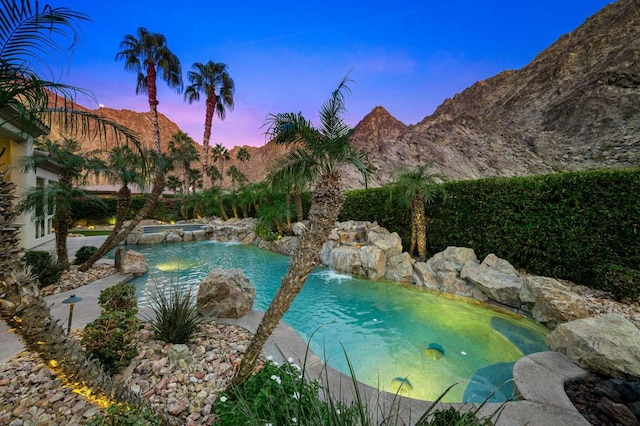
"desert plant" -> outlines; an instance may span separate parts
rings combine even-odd
[[[154,316],[153,318],[146,318],[150,323],[156,339],[169,343],[180,344],[187,343],[196,331],[202,319],[188,287],[177,285],[171,285],[170,288],[161,289],[157,286],[149,294],[152,309]]]
[[[490,418],[478,418],[477,414],[473,411],[463,412],[453,407],[449,407],[448,409],[434,411],[429,421],[420,422],[415,425],[420,426],[487,426],[493,424]]]
[[[88,426],[144,426],[163,425],[162,420],[151,410],[147,407],[141,406],[131,406],[123,404],[113,404],[105,410],[105,415],[97,415],[85,424]]]
[[[104,310],[98,318],[86,326],[82,338],[82,343],[87,352],[99,360],[107,373],[114,374],[130,364],[131,360],[139,353],[136,346],[138,325],[138,320],[131,311],[127,312],[110,310]]]
[[[80,265],[86,261],[88,259],[97,251],[97,247],[93,246],[83,246],[76,252],[75,257],[73,264],[76,265]]]
[[[49,252],[34,250],[25,252],[24,259],[26,263],[30,266],[32,272],[38,279],[41,287],[47,286],[53,284],[59,280],[64,269],[66,269],[64,265],[54,261],[53,257]]]
[[[280,365],[270,360],[263,365],[261,369],[241,385],[219,394],[219,398],[216,407],[219,420],[217,424],[228,426],[254,424],[290,425],[294,424],[315,425],[324,425],[337,424],[352,425],[357,424],[354,408],[349,408],[342,404],[336,404],[320,399],[319,394],[320,386],[318,381],[309,381],[304,378],[300,367],[289,362]]]
[[[105,310],[109,310],[125,312],[130,312],[135,315],[137,312],[137,304],[136,291],[133,285],[125,283],[120,283],[107,288],[101,291],[98,301],[99,305]]]

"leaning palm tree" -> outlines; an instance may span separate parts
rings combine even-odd
[[[206,102],[202,158],[203,172],[207,174],[209,166],[209,148],[213,117],[215,114],[223,121],[226,117],[226,110],[233,110],[234,104],[234,97],[235,87],[233,79],[229,76],[226,64],[209,61],[205,64],[197,62],[192,65],[193,70],[188,72],[188,78],[191,83],[185,90],[185,98],[190,103],[199,100],[201,95],[204,95]]]
[[[272,115],[268,118],[269,132],[275,142],[281,144],[298,144],[294,150],[287,154],[288,161],[281,171],[284,175],[303,168],[310,170],[316,176],[313,198],[309,213],[309,224],[305,232],[300,236],[298,248],[293,254],[289,268],[282,280],[281,285],[265,314],[243,358],[237,373],[230,386],[236,386],[244,382],[254,370],[259,355],[265,343],[292,302],[303,286],[309,274],[319,261],[319,253],[337,219],[344,202],[344,195],[342,189],[341,166],[351,164],[367,178],[371,174],[365,154],[354,149],[350,143],[351,130],[343,121],[345,93],[349,90],[347,84],[349,80],[346,76],[320,110],[320,125],[317,129],[301,113],[295,114],[287,113]]]
[[[396,201],[401,204],[410,206],[411,220],[411,240],[409,253],[413,254],[417,251],[418,257],[420,261],[426,260],[426,219],[425,204],[432,202],[437,195],[442,191],[442,186],[437,184],[445,179],[441,175],[427,173],[431,164],[425,164],[411,170],[404,168],[400,169],[397,173],[398,177],[395,182],[388,185],[390,197],[389,201]]]
[[[103,169],[102,164],[97,157],[98,151],[82,152],[78,141],[66,138],[59,144],[48,139],[36,145],[37,148],[47,153],[47,156],[36,154],[25,159],[24,170],[34,170],[42,164],[51,160],[60,166],[59,182],[53,182],[45,187],[30,188],[22,200],[20,210],[25,211],[37,210],[38,206],[42,204],[42,200],[53,200],[55,206],[54,210],[53,223],[55,230],[55,243],[58,262],[68,267],[67,237],[72,221],[72,205],[75,198],[87,195],[78,187],[86,182],[87,175],[91,172],[98,172]]]

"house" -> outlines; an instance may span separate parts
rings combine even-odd
[[[49,129],[41,122],[21,119],[19,111],[10,105],[0,109],[0,165],[7,165],[9,169],[8,179],[16,185],[16,196],[19,201],[29,188],[40,187],[45,187],[52,182],[57,182],[59,166],[52,162],[45,161],[34,170],[24,171],[21,165],[24,158],[36,155],[46,155],[48,154],[34,149],[34,138],[49,134]],[[53,206],[45,200],[34,212],[23,213],[18,217],[16,225],[20,225],[20,243],[22,248],[27,250],[54,239],[53,218]]]

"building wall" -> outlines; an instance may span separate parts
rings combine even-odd
[[[22,165],[24,158],[33,155],[33,142],[32,138],[21,140],[7,136],[8,125],[5,123],[3,131],[0,135],[0,150],[5,147],[5,153],[0,159],[0,163],[8,164],[9,170],[9,180],[16,185],[16,203],[22,199],[28,189],[36,187],[39,176],[44,184],[48,184],[52,181],[58,181],[57,175],[48,171],[40,169],[25,172]],[[34,212],[27,212],[20,215],[15,222],[20,226],[20,243],[22,248],[26,250],[36,247],[55,238],[54,231],[50,225],[53,211],[51,207],[42,221],[36,221]],[[19,129],[14,129],[16,135],[20,134]]]

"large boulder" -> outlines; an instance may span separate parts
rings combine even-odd
[[[436,254],[426,261],[426,262],[434,272],[441,270],[445,270],[449,272],[455,270],[459,272],[466,263],[471,262],[478,264],[479,262],[473,249],[461,247],[449,246],[443,251]]]
[[[413,275],[414,281],[417,286],[423,286],[431,289],[440,290],[440,284],[438,281],[436,276],[425,262],[415,262],[413,265]]]
[[[561,324],[545,338],[545,342],[552,350],[563,353],[576,364],[586,369],[615,377],[634,380],[640,380],[640,330],[619,314],[609,314],[603,316],[580,319]]]
[[[218,268],[210,272],[199,287],[197,298],[197,307],[199,312],[204,316],[217,318],[238,318],[250,312],[252,308],[255,297],[255,290],[241,269],[222,269]]]
[[[333,269],[340,272],[363,275],[362,272],[360,260],[357,248],[350,246],[338,246],[331,251],[331,256],[329,266]]]
[[[481,264],[490,268],[495,269],[507,275],[515,276],[519,276],[516,269],[506,260],[500,258],[492,253],[487,255]]]
[[[165,234],[164,232],[160,232],[158,233],[143,233],[141,234],[137,244],[143,245],[152,244],[158,244],[164,242],[165,238]]]
[[[477,287],[491,299],[498,302],[512,307],[519,308],[521,304],[520,297],[519,297],[523,287],[523,279],[517,276],[509,275],[497,270],[484,265],[479,265],[472,261],[470,261],[465,264],[460,273],[460,277],[475,285]]]
[[[555,279],[541,276],[524,277],[524,285],[520,297],[522,301],[531,304],[531,314],[535,320],[541,323],[545,323],[550,329],[554,329],[558,324],[578,319],[585,318],[591,315],[588,305],[584,303],[581,297]]]
[[[413,283],[413,264],[411,256],[406,251],[396,256],[387,257],[386,265],[385,278],[391,280],[400,282]]]
[[[142,253],[131,250],[127,250],[122,256],[120,260],[121,270],[122,273],[125,274],[142,275],[148,271],[148,265],[145,257]]]
[[[377,226],[370,230],[367,237],[370,243],[383,250],[387,258],[399,255],[402,253],[402,241],[400,236],[396,232],[391,233],[382,227]]]
[[[365,274],[362,274],[372,280],[376,280],[385,276],[386,268],[386,255],[381,249],[375,246],[364,246],[359,249],[360,264]]]

